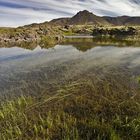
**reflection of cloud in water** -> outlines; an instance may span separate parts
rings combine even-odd
[[[128,47],[119,48],[111,46],[106,47],[102,47],[98,46],[86,52],[80,52],[70,45],[66,45],[60,46],[62,45],[58,45],[54,48],[50,49],[41,49],[41,47],[39,46],[32,51],[16,47],[10,48],[4,48],[0,49],[0,61],[5,60],[2,64],[6,64],[10,66],[14,65],[16,69],[16,67],[25,66],[25,68],[30,68],[31,66],[35,66],[50,62],[57,61],[62,61],[74,59],[84,59],[84,61],[92,61],[93,65],[94,63],[97,64],[98,62],[98,65],[102,64],[107,65],[123,64],[127,63],[132,64],[138,65],[140,64],[138,60],[139,60],[140,48],[132,48]],[[29,62],[31,61],[32,63]]]
[[[35,50],[32,51],[15,47],[13,48],[4,48],[0,49],[0,92],[10,93],[9,90],[12,92],[16,92],[28,90],[28,92],[34,92],[38,89],[42,90],[42,88],[45,88],[47,84],[63,82],[66,80],[72,79],[73,77],[77,77],[81,75],[91,74],[94,74],[94,69],[98,68],[102,69],[102,73],[104,74],[110,70],[114,68],[120,69],[124,67],[133,72],[136,68],[140,66],[140,48],[123,47],[123,48],[116,47],[110,46],[103,47],[99,46],[93,48],[85,52],[77,50],[74,46],[70,45],[58,45],[53,48],[47,49],[41,49],[38,45]]]
[[[113,47],[109,46],[111,47],[97,47],[87,52],[87,56],[91,56],[92,60],[94,61],[98,60],[97,64],[117,65],[122,64],[130,66],[134,63],[137,64],[134,66],[138,66],[140,65],[140,61],[137,60],[140,59],[140,48],[122,47],[124,48]]]

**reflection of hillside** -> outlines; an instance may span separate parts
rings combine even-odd
[[[21,48],[32,50],[34,50],[38,45],[42,48],[47,48],[45,49],[50,48],[51,48],[55,46],[54,44],[51,44],[48,46],[49,45],[44,42],[41,42],[33,41],[31,42],[27,42],[13,43],[4,43],[0,44],[0,48],[3,47],[9,48],[15,46],[17,46]]]
[[[84,52],[96,46],[106,46],[110,45],[114,46],[123,47],[127,46],[140,47],[140,41],[134,41],[124,40],[117,38],[113,38],[103,37],[101,38],[65,38],[60,44],[64,45],[68,45],[68,44],[72,45],[79,50]],[[55,43],[50,43],[48,46],[48,42],[42,41],[38,42],[36,41],[32,42],[34,41],[30,42],[25,42],[15,43],[17,44],[13,43],[7,44],[8,43],[2,44],[0,44],[0,47],[5,47],[9,48],[15,46],[17,46],[25,49],[34,50],[37,46],[38,45],[42,48],[51,48],[55,47]]]
[[[74,46],[77,49],[84,52],[96,46],[107,46],[109,45],[121,47],[130,46],[134,46],[135,48],[135,46],[139,47],[140,46],[140,42],[129,41],[117,39],[115,38],[84,38],[86,39],[80,38],[68,38],[64,40],[62,44],[67,45],[65,44],[70,44]]]
[[[38,44],[38,42],[34,42],[36,41],[32,42],[34,41],[30,42],[26,42],[14,43],[4,43],[0,44],[0,48],[3,47],[9,48],[12,47],[17,46],[22,48],[31,50],[35,49]]]

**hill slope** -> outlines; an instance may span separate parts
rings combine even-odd
[[[124,25],[140,25],[140,17],[132,17],[126,16],[112,17],[106,16],[102,17],[95,15],[92,13],[86,10],[78,12],[75,16],[74,16],[70,18],[63,18],[55,19],[49,22],[50,24],[57,25],[86,25],[84,24],[89,25],[117,25],[119,26]]]

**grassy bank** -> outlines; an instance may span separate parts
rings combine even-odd
[[[34,97],[27,97],[22,96],[17,99],[1,103],[0,108],[0,139],[10,140],[14,139],[35,139],[40,140],[44,139],[53,140],[59,139],[57,140],[82,140],[80,139],[87,140],[93,139],[104,140],[119,140],[123,139],[132,140],[138,140],[140,137],[140,95],[136,94],[133,96],[128,96],[128,93],[124,92],[124,94],[118,93],[112,89],[108,82],[103,84],[105,85],[100,86],[101,89],[94,83],[90,81],[86,81],[76,82],[77,81],[71,83],[56,91],[53,95],[46,92],[41,96],[36,98]]]

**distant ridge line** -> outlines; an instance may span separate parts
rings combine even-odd
[[[48,24],[57,25],[86,25],[84,24],[89,25],[112,25],[116,26],[133,25],[135,26],[140,25],[140,17],[133,17],[125,15],[125,16],[112,17],[108,16],[102,16],[104,17],[98,16],[96,15],[91,12],[90,12],[86,10],[82,11],[81,11],[77,13],[77,14],[70,18],[62,18],[54,19],[49,22],[48,23]]]

